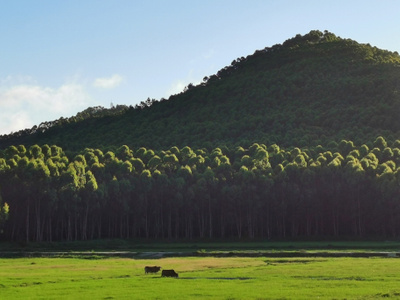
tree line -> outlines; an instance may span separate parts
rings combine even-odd
[[[324,146],[283,148],[276,144],[267,145],[255,143],[246,147],[226,147],[193,149],[187,146],[182,148],[172,147],[167,150],[153,150],[142,147],[134,149],[124,145],[113,150],[103,151],[99,149],[87,148],[74,155],[66,155],[62,148],[55,145],[12,146],[0,151],[0,199],[9,206],[8,220],[4,221],[1,239],[13,241],[36,241],[81,240],[107,238],[189,239],[200,238],[259,238],[360,237],[397,237],[400,233],[400,140],[388,141],[380,136],[370,143],[355,145],[352,141],[344,140]]]

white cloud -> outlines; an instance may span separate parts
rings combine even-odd
[[[123,80],[123,77],[117,74],[115,74],[108,78],[98,78],[94,80],[93,86],[95,87],[107,89],[111,89],[116,87],[120,85]]]
[[[171,86],[167,92],[167,94],[168,96],[178,94],[183,91],[186,85],[182,80],[177,80],[179,81],[174,82]]]
[[[171,84],[170,88],[167,90],[167,94],[166,97],[168,98],[169,96],[181,93],[184,89],[186,87],[190,84],[197,85],[202,82],[202,80],[196,79],[194,79],[193,70],[190,70],[186,79],[184,80],[177,80]]]
[[[85,88],[81,85],[68,83],[56,88],[44,87],[37,85],[30,85],[26,84],[4,87],[0,87],[0,134],[6,134],[37,125],[44,121],[54,121],[62,116],[69,117],[86,108],[90,105],[92,101],[90,96],[86,93]]]
[[[31,128],[33,123],[29,116],[27,112],[21,111],[22,112],[18,112],[10,114],[6,114],[0,113],[1,120],[0,121],[0,134],[7,134],[12,132],[16,132],[22,129],[29,128]]]

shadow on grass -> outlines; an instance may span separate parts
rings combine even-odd
[[[193,280],[203,279],[210,280],[250,280],[255,278],[247,277],[181,277],[183,278],[178,278],[176,279]]]

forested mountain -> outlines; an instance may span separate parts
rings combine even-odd
[[[9,204],[0,206],[0,222],[5,229],[0,239],[40,241],[104,238],[222,238],[353,237],[397,237],[400,233],[400,70],[400,58],[398,54],[337,37],[329,32],[312,31],[304,36],[299,35],[285,42],[236,60],[198,85],[189,85],[183,93],[158,101],[149,99],[134,107],[117,106],[110,109],[100,107],[90,108],[71,118],[45,123],[31,129],[0,137],[0,202]]]
[[[329,32],[312,31],[304,36],[299,35],[280,44],[257,51],[252,55],[234,60],[231,65],[220,70],[217,74],[204,78],[204,82],[196,86],[190,84],[183,93],[159,101],[148,99],[135,108],[120,106],[111,109],[91,108],[72,118],[43,123],[31,129],[0,137],[0,148],[11,145],[55,144],[66,150],[82,150],[87,147],[98,148],[118,147],[125,144],[131,147],[147,147],[160,150],[174,146],[183,147],[187,146],[201,148],[206,146],[210,149],[221,145],[234,146],[250,146],[253,142],[274,143],[284,146],[305,146],[323,144],[348,138],[357,143],[372,141],[381,134],[392,140],[399,136],[400,126],[398,115],[400,108],[400,55],[346,39],[342,39]]]

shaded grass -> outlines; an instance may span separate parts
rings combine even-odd
[[[318,299],[372,299],[389,297],[400,299],[400,259],[391,258],[246,258],[184,257],[186,258],[168,258],[149,260],[114,258],[95,260],[90,260],[71,258],[32,258],[0,259],[0,296],[5,299]],[[160,274],[144,275],[145,265],[159,265],[166,269],[175,269],[179,274],[179,278],[161,278]]]
[[[400,257],[400,242],[394,241],[362,241],[350,242],[342,241],[326,242],[322,241],[314,242],[284,241],[286,242],[253,241],[215,242],[211,241],[167,242],[140,240],[93,240],[91,241],[81,241],[46,243],[0,243],[0,257],[9,258],[16,257],[48,257],[69,258],[102,259],[107,257],[144,258],[150,259],[154,258],[183,256],[200,256],[233,257],[237,256],[258,257],[264,256],[277,257],[344,256],[362,257],[379,256],[387,256]]]
[[[310,250],[316,250],[333,251],[337,250],[356,251],[372,250],[381,251],[397,250],[400,249],[400,241],[264,241],[196,241],[160,241],[138,240],[127,240],[113,239],[111,240],[101,240],[79,241],[42,243],[36,242],[26,243],[22,242],[18,243],[4,242],[0,243],[0,251],[136,251],[141,252],[162,251],[185,252],[191,252],[196,251],[200,252],[223,251],[260,251],[267,250],[271,251]]]

